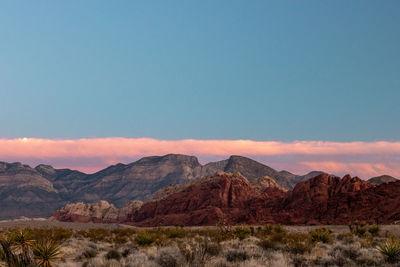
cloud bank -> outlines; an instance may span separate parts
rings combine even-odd
[[[223,159],[231,155],[241,155],[250,157],[277,169],[283,169],[300,174],[313,170],[321,170],[339,175],[349,173],[366,178],[383,174],[388,174],[400,178],[400,142],[388,142],[384,141],[372,142],[343,142],[309,141],[280,142],[274,141],[230,140],[195,140],[191,139],[179,140],[160,140],[148,138],[116,138],[93,138],[66,140],[54,139],[27,138],[13,139],[0,139],[0,159],[4,161],[19,161],[33,165],[41,163],[51,164],[59,168],[66,167],[88,172],[93,172],[119,162],[128,163],[144,156],[161,155],[172,153],[186,154],[198,156],[201,162],[205,163],[209,161]]]

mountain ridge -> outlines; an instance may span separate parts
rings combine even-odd
[[[151,199],[155,193],[166,186],[183,184],[193,181],[199,180],[206,175],[212,175],[217,172],[240,172],[251,181],[268,176],[281,187],[287,190],[293,189],[294,185],[324,172],[311,172],[305,175],[296,175],[286,171],[278,171],[268,166],[246,157],[233,155],[226,159],[201,165],[195,156],[176,154],[168,154],[163,156],[155,156],[145,157],[128,164],[117,163],[92,174],[87,174],[76,170],[64,169],[57,169],[49,165],[39,164],[35,168],[19,163],[10,163],[0,162],[0,206],[4,207],[0,212],[0,219],[8,219],[22,216],[31,217],[47,217],[55,210],[69,203],[81,202],[92,203],[104,200],[109,202],[117,207],[121,207],[130,201],[137,200],[146,201]]]

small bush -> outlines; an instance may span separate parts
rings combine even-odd
[[[167,232],[166,233],[168,238],[181,238],[185,236],[186,235],[186,231],[184,229],[178,228],[174,228],[176,229],[167,229]]]
[[[119,261],[122,257],[121,253],[114,249],[110,250],[105,256],[105,258],[109,260],[113,259]]]
[[[241,226],[237,227],[236,227],[234,231],[235,236],[239,238],[241,240],[245,239],[247,237],[251,234],[251,232],[250,228]]]
[[[85,250],[82,254],[80,258],[85,258],[87,259],[96,257],[98,253],[97,252],[96,250],[92,249],[87,249],[89,250]]]
[[[238,250],[228,250],[226,254],[226,257],[227,261],[231,262],[244,261],[248,259],[249,257],[246,251]]]
[[[360,237],[364,236],[364,235],[367,231],[367,229],[363,226],[356,226],[356,228],[354,230],[354,234]]]
[[[379,233],[380,229],[380,225],[376,224],[372,225],[371,224],[368,228],[368,232],[373,235],[377,235]]]
[[[354,246],[347,246],[337,245],[333,250],[333,254],[339,255],[344,257],[346,259],[350,259],[354,261],[359,257],[361,253],[360,254],[359,248],[358,248]]]
[[[389,238],[386,242],[382,243],[377,246],[378,251],[384,256],[385,256],[388,262],[393,263],[398,262],[400,258],[400,244],[398,240],[394,240],[393,238]]]
[[[274,228],[270,225],[266,225],[262,230],[263,234],[264,234],[268,235],[272,233],[273,229]]]
[[[273,226],[273,231],[276,233],[286,233],[286,230],[282,225],[278,224]]]
[[[303,254],[311,251],[313,244],[310,239],[308,235],[304,234],[296,233],[291,233],[286,236],[284,241],[285,243],[285,250],[291,253],[296,254]]]
[[[258,242],[258,245],[262,248],[266,250],[270,250],[271,249],[273,250],[277,249],[278,245],[278,243],[277,242],[270,239],[271,238],[265,238],[267,239],[262,239],[262,240]]]
[[[123,253],[122,251],[122,256],[125,258],[129,256],[131,254],[132,254],[137,251],[137,248],[136,247],[133,247],[129,248],[124,249]]]
[[[182,266],[184,262],[184,259],[178,248],[174,247],[164,247],[159,253],[155,260],[161,267],[175,267]]]
[[[154,236],[153,236],[150,234],[145,230],[139,232],[135,238],[135,242],[140,246],[148,246],[152,244],[155,240]]]
[[[203,244],[204,252],[204,254],[207,254],[211,256],[216,256],[220,253],[222,249],[220,244],[212,242],[210,242],[206,240]]]
[[[349,233],[344,233],[338,234],[336,238],[341,241],[346,244],[350,244],[355,242],[353,234],[351,232]]]
[[[309,234],[311,237],[311,241],[314,242],[331,243],[332,239],[331,231],[329,229],[323,228],[318,228],[314,230],[309,232]]]

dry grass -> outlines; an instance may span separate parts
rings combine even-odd
[[[30,239],[39,240],[51,238],[61,244],[61,259],[55,264],[59,266],[200,266],[243,266],[247,267],[260,266],[399,266],[400,262],[399,248],[400,226],[359,225],[350,227],[346,226],[284,226],[278,225],[256,226],[232,226],[221,224],[215,227],[185,227],[181,226],[149,228],[144,229],[132,228],[93,228],[79,229],[54,227],[24,228]],[[11,236],[17,229],[1,229],[0,236],[4,237]],[[358,230],[365,227],[365,231]],[[2,255],[0,251],[0,263]]]

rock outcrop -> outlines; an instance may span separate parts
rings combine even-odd
[[[96,203],[91,204],[87,204],[82,202],[72,204],[68,204],[64,207],[62,209],[58,210],[52,214],[51,219],[68,222],[81,222],[88,223],[86,222],[99,223],[114,223],[123,222],[128,220],[128,215],[133,212],[137,210],[142,206],[143,202],[139,201],[133,201],[129,202],[123,207],[119,209],[114,206],[114,205],[102,200]]]
[[[374,177],[367,180],[367,182],[378,185],[383,183],[387,183],[394,182],[398,181],[399,179],[393,177],[388,175],[381,175],[383,176]]]
[[[341,178],[325,174],[320,175],[305,182],[301,182],[291,191],[282,190],[266,176],[254,186],[243,176],[239,173],[218,172],[212,176],[207,175],[203,179],[183,185],[170,187],[159,193],[156,198],[143,204],[139,209],[139,205],[125,208],[123,217],[113,205],[103,203],[100,208],[78,204],[76,206],[70,205],[52,215],[57,219],[66,221],[121,222],[139,226],[151,226],[180,224],[191,225],[213,225],[222,220],[230,224],[256,224],[277,223],[293,225],[328,224],[346,224],[353,221],[361,221],[384,224],[393,223],[400,220],[400,181],[388,184],[374,185],[358,178],[347,175]],[[80,216],[76,216],[78,208]]]

